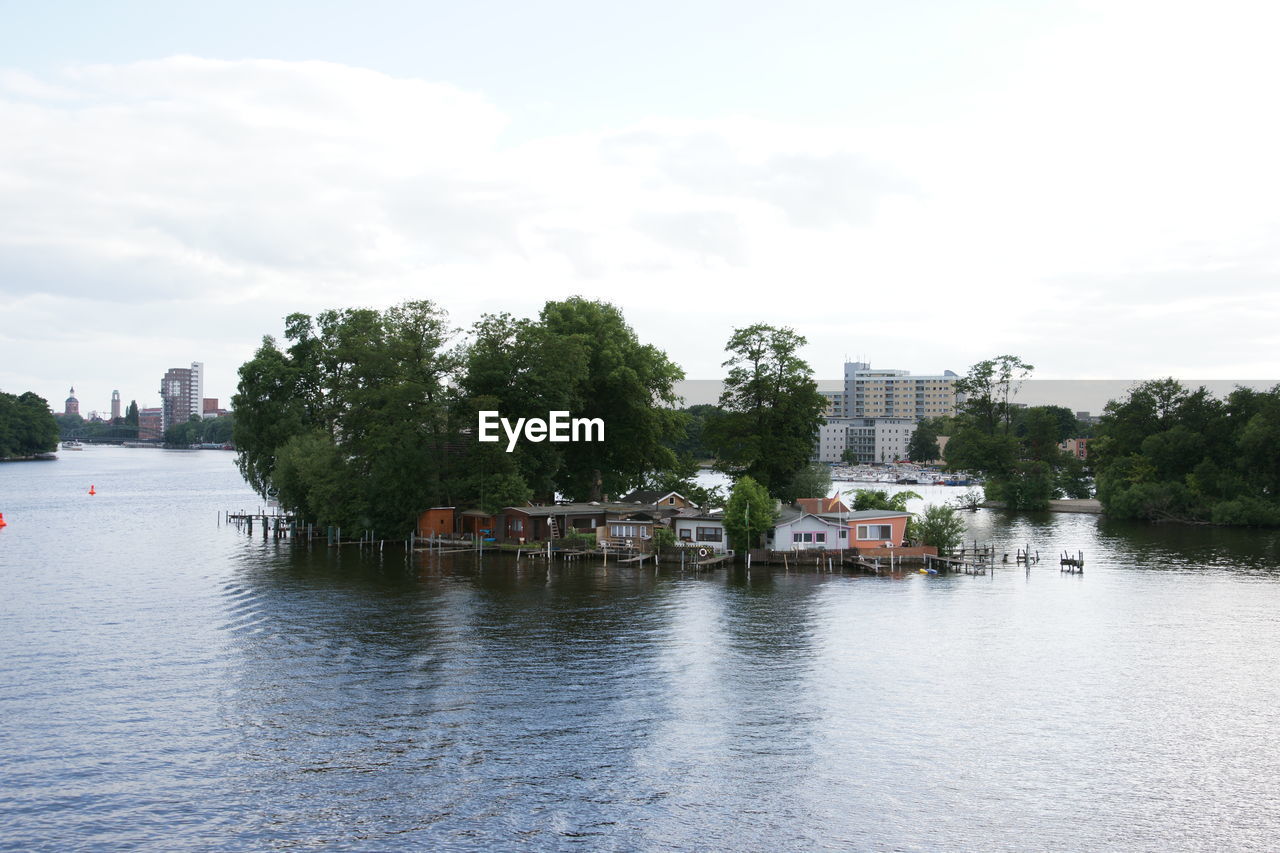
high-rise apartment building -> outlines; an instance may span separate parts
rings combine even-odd
[[[940,375],[913,376],[906,370],[872,369],[868,362],[846,362],[844,366],[844,381],[843,414],[848,417],[867,418],[909,418],[914,420],[955,415],[957,403],[955,385],[960,376],[948,369]]]
[[[189,368],[170,368],[164,375],[160,389],[162,418],[161,429],[166,430],[173,426],[188,421],[192,415],[201,417],[203,413],[203,363],[193,362]]]

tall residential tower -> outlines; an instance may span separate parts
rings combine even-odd
[[[162,417],[161,429],[166,430],[173,426],[187,422],[193,414],[200,418],[203,413],[203,363],[193,362],[189,368],[170,368],[163,377],[160,390]]]

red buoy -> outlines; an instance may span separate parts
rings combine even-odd
[[[91,484],[88,494],[91,495],[95,495],[96,493],[94,486]]]
[[[4,519],[3,514],[4,513],[0,513],[0,528],[4,527],[7,524]]]

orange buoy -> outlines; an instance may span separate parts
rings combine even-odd
[[[4,513],[0,513],[0,528],[4,527],[7,524],[4,519],[3,514]]]
[[[91,484],[88,494],[91,495],[95,495],[96,493],[94,486]]]

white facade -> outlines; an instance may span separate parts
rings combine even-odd
[[[891,462],[906,457],[908,446],[916,425],[915,420],[908,418],[832,418],[820,426],[813,457],[816,461],[826,463],[837,463],[842,461],[846,449],[853,451],[859,463]]]
[[[820,426],[817,446],[815,456],[817,461],[825,463],[837,463],[842,461],[844,452],[848,444],[848,423],[841,421],[830,421]]]
[[[717,554],[725,553],[728,549],[728,539],[721,519],[681,517],[672,518],[672,527],[678,541],[688,545],[705,547]]]
[[[911,375],[907,370],[889,369],[872,369],[868,362],[846,362],[844,366],[844,413],[851,417],[908,417],[916,420],[933,417],[954,415],[956,411],[955,383],[960,377],[950,370],[940,375]]]
[[[906,459],[909,442],[917,424],[913,419],[899,418],[876,418],[875,423],[875,447],[876,461],[890,462],[901,459]]]
[[[775,525],[767,539],[767,547],[774,550],[830,550],[849,549],[848,526],[806,513],[798,517]]]

